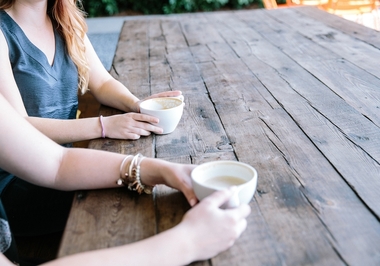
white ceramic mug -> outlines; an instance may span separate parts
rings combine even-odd
[[[248,204],[253,197],[256,190],[258,175],[256,169],[247,164],[235,161],[214,161],[205,163],[198,166],[192,171],[191,176],[193,188],[198,199],[201,200],[218,190],[225,189],[234,186],[237,188],[234,194],[229,201],[222,206],[222,208],[231,208],[239,206],[241,204]]]
[[[181,95],[177,97],[166,97],[154,98],[146,100],[140,103],[140,113],[153,116],[159,119],[157,126],[163,129],[163,134],[168,134],[174,131],[178,124],[181,118],[183,113],[184,104],[183,99],[185,98]]]

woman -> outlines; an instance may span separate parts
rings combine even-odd
[[[92,118],[76,120],[67,120],[75,118],[77,105],[77,88],[84,94],[88,89],[96,98],[101,103],[130,113],[103,118],[105,137],[125,139],[138,139],[141,135],[146,136],[151,132],[160,133],[161,129],[151,124],[158,120],[139,113],[139,99],[130,93],[128,89],[109,74],[101,63],[85,33],[87,29],[83,15],[77,7],[77,0],[0,0],[1,19],[0,48],[1,67],[0,80],[8,85],[0,91],[16,110],[43,133],[58,143],[62,144],[102,137],[102,128],[100,118]],[[182,93],[178,91],[169,91],[152,96],[177,96]]]
[[[127,88],[110,76],[101,63],[86,35],[86,26],[82,12],[78,9],[76,0],[0,0],[0,84],[5,85],[0,88],[0,92],[20,115],[24,117],[37,129],[57,143],[62,144],[102,137],[133,139],[148,135],[152,132],[161,133],[162,129],[153,124],[158,122],[156,118],[139,113],[139,100]],[[72,194],[67,192],[58,192],[29,184],[0,169],[0,194],[3,198],[4,206],[10,218],[19,222],[14,227],[14,233],[22,235],[49,233],[61,230],[70,205]],[[78,89],[83,93],[89,90],[102,104],[117,108],[128,113],[101,118],[75,119],[77,108],[77,95]],[[164,96],[178,96],[182,92],[174,91],[154,95],[151,97]],[[25,208],[25,200],[35,206],[44,206],[39,209]],[[42,223],[54,218],[46,224]],[[27,211],[29,218],[25,217]]]
[[[146,158],[135,162],[140,165],[140,181],[142,186],[153,186],[157,184],[164,184],[182,191],[192,207],[186,214],[180,224],[162,233],[138,242],[123,246],[73,255],[46,263],[48,265],[154,265],[158,261],[163,265],[185,265],[194,261],[208,259],[229,248],[245,229],[247,225],[246,218],[251,211],[247,204],[234,209],[225,210],[218,208],[233,195],[233,190],[218,191],[198,204],[191,186],[190,174],[195,165],[176,164],[157,159]],[[133,162],[133,156],[125,156],[120,154],[86,149],[67,148],[57,145],[39,132],[13,110],[6,100],[0,94],[0,148],[0,167],[36,185],[65,190],[91,189],[116,187],[122,173],[127,172]],[[0,232],[0,239],[1,247],[8,246],[1,252],[6,254],[11,245],[10,238],[6,239],[7,232]],[[13,265],[4,255],[0,253],[0,265]],[[0,222],[6,224],[4,217]],[[7,227],[1,225],[0,230]],[[17,260],[14,256],[11,261]]]

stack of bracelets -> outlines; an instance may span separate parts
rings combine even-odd
[[[120,168],[120,177],[117,181],[117,184],[126,186],[129,190],[136,191],[140,194],[144,192],[147,194],[151,194],[153,190],[154,186],[151,186],[145,185],[141,183],[140,174],[140,165],[143,160],[145,157],[140,154],[136,154],[132,159],[129,164],[128,171],[124,170],[126,169],[126,163],[131,156],[132,158],[132,155],[127,155],[122,162]]]

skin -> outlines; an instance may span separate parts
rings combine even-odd
[[[215,193],[198,203],[191,185],[190,174],[195,165],[177,164],[158,159],[146,158],[141,163],[141,179],[143,183],[149,185],[164,184],[182,191],[192,207],[184,216],[181,222],[175,227],[149,238],[130,244],[117,247],[75,254],[46,263],[48,265],[153,265],[158,261],[163,265],[185,265],[195,261],[208,259],[231,247],[246,228],[247,224],[246,218],[250,213],[251,209],[247,204],[236,208],[226,210],[218,208],[229,200],[234,193],[234,189],[221,191]],[[115,187],[119,174],[120,165],[125,156],[120,154],[96,150],[73,148],[65,148],[57,144],[36,130],[27,120],[20,116],[0,94],[0,148],[0,167],[20,177],[29,182],[42,186],[64,190],[91,189]],[[0,265],[14,265],[1,254],[0,255]]]
[[[0,30],[0,115],[0,148],[0,167],[34,184],[61,190],[93,189],[115,187],[120,165],[125,156],[121,154],[84,149],[68,149],[55,144],[72,142],[101,137],[101,126],[98,118],[93,118],[74,120],[57,120],[28,117],[10,67],[7,42]],[[46,265],[124,265],[151,265],[160,260],[160,265],[184,265],[194,261],[208,259],[231,247],[247,226],[246,218],[250,212],[250,208],[247,204],[234,209],[224,210],[218,208],[232,197],[233,191],[229,190],[217,192],[198,203],[191,185],[190,174],[195,165],[176,164],[157,159],[147,158],[141,162],[141,180],[146,185],[165,184],[182,192],[192,207],[177,226],[152,237],[128,245],[77,254],[49,262]],[[100,103],[131,113],[103,118],[107,137],[133,139],[148,135],[152,132],[161,133],[162,129],[150,124],[158,122],[156,118],[138,113],[140,100],[129,92],[125,86],[111,77],[101,63],[89,41],[86,36],[86,55],[91,67],[89,89]],[[6,11],[20,26],[28,37],[46,56],[49,63],[53,62],[54,55],[52,25],[46,14],[46,0],[17,0],[12,8]],[[181,91],[173,91],[153,95],[148,98],[180,95]],[[14,265],[1,254],[0,253],[0,265]]]
[[[87,36],[85,37],[86,53],[87,59],[91,67],[89,75],[89,90],[100,103],[104,105],[116,108],[127,113],[112,116],[104,117],[104,125],[106,133],[106,137],[118,139],[138,139],[142,136],[146,136],[152,133],[162,133],[162,129],[153,124],[158,123],[158,119],[151,116],[139,113],[139,103],[142,101],[135,96],[121,83],[113,78],[104,67],[92,46]],[[2,31],[0,33],[0,83],[5,85],[0,90],[0,92],[20,115],[26,118],[37,129],[56,142],[61,144],[97,138],[101,137],[101,125],[98,117],[86,118],[75,120],[65,120],[29,117],[28,116],[12,72],[8,51],[8,45]],[[52,24],[46,13],[47,7],[47,0],[16,0],[14,5],[9,9],[5,10],[18,24],[32,43],[44,53],[49,63],[53,63],[55,52],[55,42]],[[179,91],[168,91],[152,95],[148,98],[158,97],[177,96],[183,94]]]

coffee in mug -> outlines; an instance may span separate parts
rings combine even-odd
[[[237,186],[245,183],[247,181],[239,177],[222,175],[223,176],[218,176],[210,178],[206,180],[205,180],[203,184],[206,186],[212,187],[218,189],[222,189],[227,188],[233,186]]]

